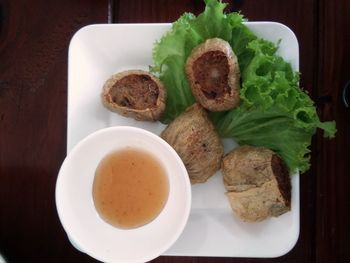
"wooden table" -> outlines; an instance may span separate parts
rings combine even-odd
[[[95,260],[77,251],[70,245],[57,216],[54,197],[55,183],[59,168],[66,154],[67,55],[69,40],[79,28],[92,23],[122,23],[173,22],[184,10],[199,14],[205,6],[201,0],[142,1],[138,0],[70,0],[52,1],[0,0],[0,251],[12,262],[96,262]],[[350,143],[350,109],[345,107],[342,101],[342,89],[350,77],[350,0],[331,1],[327,0],[238,0],[230,2],[230,10],[240,10],[251,21],[269,20],[284,23],[296,33],[300,43],[301,83],[317,103],[319,115],[322,120],[336,119],[338,132],[334,140],[324,140],[320,132],[314,137],[312,147],[312,168],[301,176],[301,231],[297,245],[290,253],[278,259],[242,259],[226,258],[214,259],[218,262],[350,262],[350,227],[349,221],[350,199],[348,192],[350,185],[350,175],[346,168],[350,163],[349,153]],[[153,262],[212,262],[214,258],[160,257]]]

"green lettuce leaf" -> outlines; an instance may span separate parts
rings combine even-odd
[[[309,96],[304,91],[299,88],[299,74],[293,70],[290,64],[286,62],[280,57],[276,55],[277,46],[265,40],[257,39],[250,42],[247,47],[254,55],[250,62],[242,73],[242,85],[240,93],[241,103],[239,107],[222,114],[213,115],[213,120],[219,133],[223,137],[233,137],[238,144],[246,144],[258,146],[263,146],[275,151],[282,157],[291,171],[295,171],[298,169],[302,172],[306,171],[309,167],[309,147],[311,143],[311,139],[317,128],[323,129],[325,137],[333,137],[336,131],[334,122],[320,122],[313,102]]]
[[[246,144],[256,146],[263,146],[271,149],[278,153],[285,161],[291,172],[298,170],[304,173],[309,167],[309,156],[311,139],[317,128],[323,129],[325,137],[333,137],[336,131],[335,122],[321,122],[318,117],[314,103],[305,91],[299,87],[299,73],[294,71],[291,65],[276,54],[278,43],[273,43],[256,37],[243,22],[245,21],[242,15],[235,13],[224,14],[225,3],[215,0],[205,0],[206,7],[203,13],[196,17],[192,14],[186,13],[179,18],[173,25],[170,31],[161,38],[155,45],[153,52],[153,65],[150,70],[158,75],[166,87],[168,92],[166,111],[161,122],[169,123],[195,101],[190,89],[185,72],[185,65],[187,58],[194,47],[209,38],[218,37],[228,41],[237,56],[241,73],[241,88],[240,93],[241,101],[240,106],[227,112],[209,113],[221,137],[232,138],[240,145]]]
[[[257,37],[243,24],[243,16],[237,13],[231,13],[227,15],[224,12],[225,4],[215,0],[207,0],[205,10],[197,17],[192,14],[188,13],[183,14],[177,21],[173,23],[171,30],[164,35],[155,45],[153,52],[153,64],[150,68],[151,72],[157,74],[165,85],[167,89],[167,94],[166,109],[162,119],[162,123],[168,123],[178,116],[189,106],[193,104],[195,100],[191,93],[184,66],[189,55],[194,47],[205,41],[206,39],[211,38],[218,37],[230,42],[238,58],[241,62],[241,66],[247,65],[252,57],[250,51],[245,48],[248,43]]]

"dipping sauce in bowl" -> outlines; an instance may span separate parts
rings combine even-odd
[[[119,126],[100,129],[90,134],[80,141],[69,153],[62,164],[56,181],[56,202],[57,210],[61,223],[73,245],[81,251],[102,262],[148,262],[162,254],[178,239],[184,228],[189,217],[191,205],[191,186],[188,174],[183,162],[174,149],[165,141],[157,135],[144,129],[127,126]]]
[[[135,228],[146,224],[152,221],[162,210],[167,200],[169,191],[169,185],[167,175],[163,166],[157,158],[150,153],[140,149],[128,147],[111,153],[104,157],[99,164],[96,170],[93,186],[93,198],[96,209],[102,219],[108,223],[116,227],[126,229]]]

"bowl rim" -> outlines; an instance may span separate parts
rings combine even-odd
[[[181,159],[174,149],[163,139],[159,136],[151,132],[144,129],[131,126],[115,126],[111,127],[103,128],[91,133],[78,142],[66,156],[59,170],[57,177],[55,189],[55,200],[57,213],[61,223],[70,241],[74,247],[82,252],[87,254],[96,259],[104,261],[107,260],[112,260],[117,262],[122,259],[107,259],[105,255],[96,254],[96,251],[87,250],[81,243],[78,238],[72,235],[70,228],[69,221],[64,215],[65,214],[62,202],[60,199],[64,186],[61,181],[62,177],[64,177],[65,167],[71,158],[72,159],[79,151],[79,149],[99,136],[103,136],[104,133],[117,133],[121,131],[126,131],[145,136],[140,136],[140,138],[151,141],[158,141],[170,153],[171,157],[176,159],[176,165],[181,165],[180,169],[183,171],[182,176],[185,181],[185,191],[186,195],[185,200],[186,203],[183,209],[183,213],[181,216],[181,220],[172,233],[155,252],[147,254],[140,255],[138,259],[133,258],[127,262],[149,261],[159,256],[172,246],[180,236],[184,229],[188,221],[191,208],[192,195],[191,190],[191,185],[187,171]],[[171,190],[169,193],[168,200],[170,199]],[[167,206],[168,201],[163,209]],[[140,147],[140,149],[148,149]],[[164,162],[163,165],[167,165]],[[169,184],[170,182],[170,176],[169,179]]]

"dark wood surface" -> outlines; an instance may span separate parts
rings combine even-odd
[[[36,0],[0,0],[0,251],[12,262],[96,262],[95,260],[75,250],[70,244],[58,219],[54,199],[54,191],[57,173],[66,153],[67,59],[68,46],[71,37],[78,29],[87,24],[112,22],[121,23],[172,22],[186,10],[198,15],[205,5],[199,0],[160,1],[124,0],[117,1],[99,0],[64,0],[58,1]],[[348,223],[350,204],[348,191],[350,184],[347,167],[350,162],[348,151],[350,146],[350,109],[344,107],[341,96],[343,87],[350,78],[350,0],[331,1],[325,0],[238,0],[230,1],[229,10],[240,10],[251,21],[269,20],[284,23],[294,31],[300,43],[300,57],[301,83],[317,103],[320,117],[324,120],[336,119],[338,131],[336,138],[330,141],[323,139],[321,132],[314,136],[312,147],[312,168],[301,176],[301,228],[299,240],[294,249],[285,256],[275,259],[253,259],[215,258],[217,262],[350,262],[350,227]],[[153,262],[213,262],[214,258],[170,257],[160,257]]]

